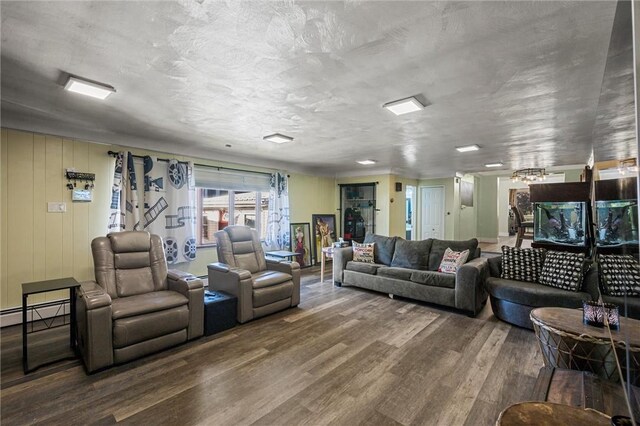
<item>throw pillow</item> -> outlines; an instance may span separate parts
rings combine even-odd
[[[447,248],[445,251],[442,261],[437,271],[450,274],[455,274],[459,266],[463,265],[466,261],[469,255],[469,250],[465,250],[461,252],[457,252]]]
[[[584,253],[573,253],[553,251],[548,251],[545,255],[543,266],[540,275],[540,284],[576,292],[580,290],[583,274],[583,264],[585,256]]]
[[[543,263],[544,249],[535,249],[531,248],[527,249],[506,246],[502,246],[502,269],[501,278],[521,281],[538,282]]]
[[[375,243],[365,243],[361,244],[353,241],[353,261],[358,262],[370,263],[374,263],[374,249]]]
[[[431,239],[415,241],[408,241],[401,238],[398,238],[396,242],[392,261],[390,266],[397,267],[420,270],[426,270],[428,265],[428,257],[432,242]]]
[[[476,255],[478,244],[478,240],[475,238],[461,241],[455,240],[442,240],[434,239],[430,250],[428,262],[428,269],[432,271],[437,271],[442,260],[446,249],[450,248],[455,251],[460,251],[469,250],[469,255],[468,260],[473,260]]]
[[[630,296],[635,297],[640,296],[640,266],[637,259],[631,255],[600,255],[598,261],[600,273],[603,293],[612,296]]]

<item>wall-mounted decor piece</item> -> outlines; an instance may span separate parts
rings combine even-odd
[[[291,246],[290,251],[298,253],[294,260],[299,263],[301,268],[312,266],[314,260],[313,259],[311,249],[311,242],[312,240],[309,223],[290,223]]]
[[[468,207],[473,207],[473,199],[474,185],[472,182],[468,182],[461,179],[460,186],[460,205]]]
[[[325,247],[331,247],[336,239],[336,219],[334,214],[312,214],[312,224],[314,231],[314,241],[313,250],[314,265],[319,262],[321,250]]]
[[[395,185],[395,191],[398,192],[402,192],[402,182],[396,182]]]

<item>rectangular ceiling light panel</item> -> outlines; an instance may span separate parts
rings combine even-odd
[[[65,90],[81,94],[103,100],[111,94],[115,92],[114,88],[105,84],[98,83],[85,80],[76,77],[70,76],[65,86]]]
[[[376,163],[376,161],[374,160],[361,160],[356,162],[359,164],[364,165],[371,165]]]
[[[480,147],[476,144],[472,145],[465,146],[457,147],[456,146],[456,150],[459,152],[467,152],[476,151],[480,149]]]
[[[412,97],[404,99],[387,103],[382,107],[390,111],[396,115],[401,115],[422,110],[425,106],[416,99],[417,98]]]
[[[263,141],[264,140],[279,144],[290,142],[294,140],[293,138],[288,136],[277,133],[263,137]]]
[[[504,164],[500,162],[496,162],[498,163],[491,163],[485,164],[485,167],[490,168],[495,168],[502,167]]]

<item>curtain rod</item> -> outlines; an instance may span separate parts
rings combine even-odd
[[[259,174],[262,175],[271,176],[271,173],[254,171],[240,169],[217,166],[208,165],[206,164],[194,163],[194,166],[210,168],[221,170],[237,171],[238,172]],[[108,151],[108,155],[115,157],[118,155],[118,152],[112,151]],[[143,159],[146,157],[144,156],[132,154],[133,158]],[[156,159],[161,162],[169,162],[169,159],[161,158]],[[188,162],[182,161],[177,162],[184,164],[188,164]]]

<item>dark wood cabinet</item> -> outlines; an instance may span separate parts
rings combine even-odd
[[[340,220],[341,232],[340,236],[346,241],[355,241],[361,243],[367,233],[375,233],[376,192],[376,183],[371,183],[349,184],[340,184]]]

